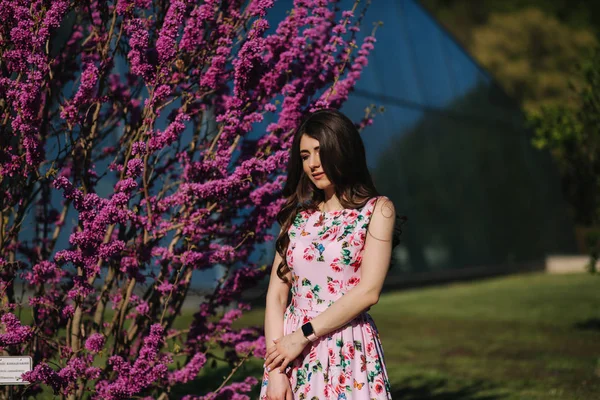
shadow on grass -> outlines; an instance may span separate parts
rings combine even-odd
[[[414,375],[392,383],[392,398],[406,400],[497,400],[506,399],[505,395],[499,392],[499,388],[485,381],[456,382],[445,378],[422,375]],[[174,387],[170,398],[181,399],[184,395],[189,394],[200,396],[217,389],[231,370],[229,367],[219,367],[215,368],[207,368],[204,375],[193,381]],[[244,364],[233,376],[229,383],[243,381],[247,376],[262,377],[262,366],[257,362]],[[254,386],[252,391],[246,394],[252,399],[258,399],[261,381],[258,377],[258,384]]]
[[[185,395],[192,395],[199,396],[204,395],[217,389],[231,372],[232,368],[227,366],[219,366],[213,368],[205,367],[203,370],[203,375],[192,381],[182,384],[176,385],[172,390],[170,398],[176,399],[180,399]],[[259,377],[258,382],[254,387],[252,391],[246,394],[252,399],[258,398],[262,376],[262,366],[257,362],[249,362],[241,366],[231,378],[226,385],[237,382],[241,382],[246,378],[250,376]]]
[[[577,323],[574,325],[576,329],[581,330],[592,331],[596,331],[600,332],[600,318],[592,318]]]
[[[499,400],[507,397],[499,393],[490,393],[499,389],[491,384],[484,381],[474,381],[462,384],[456,382],[452,382],[445,378],[438,378],[418,375],[406,378],[392,385],[392,398],[406,400]]]

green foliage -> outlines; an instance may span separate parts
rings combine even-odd
[[[472,28],[486,24],[491,13],[506,13],[519,11],[526,8],[535,7],[556,18],[562,23],[575,28],[591,29],[596,33],[600,33],[600,2],[587,0],[476,0],[419,0],[422,4],[440,20],[462,43],[468,47],[472,38]]]
[[[586,226],[598,226],[600,222],[600,49],[598,49],[580,65],[579,74],[584,85],[572,88],[573,97],[577,107],[569,107],[562,105],[543,107],[541,111],[530,114],[529,119],[535,131],[534,144],[537,148],[550,150],[560,171],[565,196],[571,207],[574,219],[579,224]]]
[[[421,0],[424,6],[462,43],[478,62],[488,69],[506,91],[529,111],[539,110],[541,106],[564,103],[568,97],[568,83],[572,74],[572,67],[584,56],[584,50],[593,46],[600,31],[600,2],[583,0],[443,0]]]
[[[597,42],[591,31],[572,28],[562,23],[557,19],[534,7],[510,13],[493,13],[486,24],[474,29],[471,49],[477,60],[490,71],[511,97],[518,101],[526,111],[533,111],[547,105],[564,104],[569,94],[569,78],[573,76],[573,67],[585,54],[586,50],[594,46]]]

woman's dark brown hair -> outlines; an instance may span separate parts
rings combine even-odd
[[[334,186],[336,195],[343,207],[354,209],[363,207],[371,197],[379,196],[367,167],[365,151],[363,143],[359,133],[353,122],[342,113],[334,109],[323,109],[310,114],[301,123],[295,133],[288,165],[287,180],[283,191],[286,201],[277,216],[281,231],[276,241],[276,250],[283,260],[277,268],[277,274],[279,278],[288,283],[285,276],[289,271],[286,259],[286,254],[289,243],[288,229],[299,211],[306,210],[317,211],[319,203],[324,201],[324,192],[316,187],[304,172],[300,152],[300,142],[303,134],[315,139],[319,142],[319,152],[322,167],[326,175]]]

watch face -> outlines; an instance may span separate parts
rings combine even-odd
[[[306,324],[302,325],[301,330],[302,328],[303,335],[306,337],[313,333],[313,328],[309,321]]]

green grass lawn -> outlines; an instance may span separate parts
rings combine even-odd
[[[379,302],[370,312],[379,328],[394,399],[409,400],[581,399],[586,400],[600,399],[600,278],[584,274],[558,276],[535,273],[427,288],[408,290],[383,294]],[[179,398],[185,394],[200,395],[217,388],[230,371],[229,367],[220,362],[213,368],[204,368],[196,381],[174,388],[171,398]],[[240,381],[250,375],[262,378],[262,360],[254,359],[241,366],[231,381]],[[263,310],[258,309],[246,314],[235,326],[262,325],[264,316]],[[178,327],[188,327],[192,313],[190,309],[175,322]],[[257,386],[251,399],[257,398]]]
[[[405,400],[434,400],[459,399],[463,400],[522,399],[600,399],[600,278],[584,274],[558,276],[535,273],[384,294],[370,312],[379,328],[394,398]],[[239,325],[263,323],[263,310],[254,310],[239,321]],[[260,359],[240,371],[240,377],[254,373],[258,378],[262,372]]]

